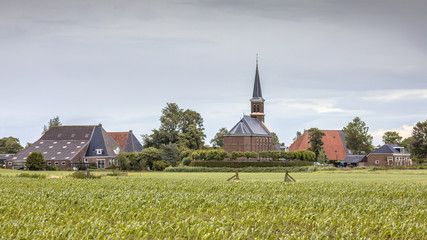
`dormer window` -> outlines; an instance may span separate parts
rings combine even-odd
[[[97,155],[101,155],[103,150],[101,149],[96,149],[96,153]]]

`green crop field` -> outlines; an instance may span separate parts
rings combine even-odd
[[[73,179],[65,177],[71,172],[36,172],[52,176],[48,178],[30,178],[16,177],[21,171],[0,170],[0,239],[187,239],[271,239],[332,238],[357,239],[361,238],[394,239],[427,239],[427,170],[417,170],[369,171],[365,170],[301,173],[291,173],[297,183],[283,183],[284,173],[240,173],[240,181],[226,181],[232,173],[131,173],[127,176],[115,177],[104,176],[100,179]]]

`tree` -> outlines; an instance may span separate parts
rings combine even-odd
[[[398,132],[394,131],[388,131],[386,132],[385,132],[382,138],[383,142],[386,144],[400,144],[402,139]]]
[[[44,168],[46,162],[41,152],[33,152],[27,157],[25,165],[29,170],[40,170]]]
[[[224,147],[224,135],[228,133],[228,131],[227,129],[223,127],[224,128],[219,129],[215,136],[210,142],[215,148],[218,147]]]
[[[158,149],[153,147],[150,147],[143,149],[140,154],[141,154],[143,159],[147,162],[145,163],[151,168],[149,169],[153,169],[153,162],[162,160],[162,154],[161,150]]]
[[[325,133],[317,128],[312,128],[308,130],[309,135],[308,139],[309,139],[310,148],[308,149],[316,154],[316,158],[320,155],[323,150],[323,145],[324,143],[322,137],[325,136]]]
[[[200,149],[204,144],[205,135],[204,133],[203,120],[200,114],[190,109],[185,110],[179,108],[177,104],[168,102],[166,107],[162,109],[162,115],[160,118],[160,125],[159,129],[153,129],[151,135],[142,135],[143,139],[144,147],[153,147],[160,148],[161,145],[172,143],[177,143],[180,147],[184,147],[194,149]]]
[[[352,150],[352,154],[367,154],[373,151],[373,147],[372,143],[373,137],[368,133],[369,127],[367,127],[365,122],[363,122],[359,117],[355,117],[352,122],[348,123],[348,125],[341,130],[346,133],[345,139],[347,143],[346,142],[346,147],[351,150]]]
[[[414,138],[411,136],[407,138],[405,138],[405,139],[401,141],[399,145],[402,147],[403,147],[410,152],[412,152],[411,147],[412,149],[411,142],[412,142]]]
[[[280,145],[279,139],[276,133],[275,132],[271,132],[272,136],[272,141],[273,145]]]
[[[170,144],[164,144],[161,146],[162,154],[162,160],[169,164],[170,165],[175,166],[177,161],[179,160],[179,152],[177,144],[173,143],[168,143]]]
[[[293,138],[293,141],[295,141],[303,134],[299,131],[296,132],[296,137]]]
[[[14,154],[18,152],[24,148],[20,145],[20,142],[18,138],[16,138],[9,136],[11,137],[5,137],[1,139],[0,140],[0,153],[7,154]]]
[[[410,144],[412,152],[411,152],[413,157],[421,162],[425,161],[427,158],[427,120],[423,122],[418,122],[414,127],[412,132],[412,136],[413,138]]]
[[[48,125],[44,125],[42,135],[44,135],[51,127],[62,126],[62,123],[60,121],[58,116],[55,117],[49,120]]]

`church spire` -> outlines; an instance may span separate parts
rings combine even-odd
[[[256,62],[256,68],[255,79],[254,83],[253,94],[252,99],[262,99],[262,94],[260,82],[259,76],[258,63],[258,55],[257,53]]]
[[[264,122],[265,115],[264,112],[264,101],[265,101],[262,96],[260,80],[259,76],[258,63],[258,55],[257,53],[256,62],[256,69],[254,85],[253,94],[252,98],[250,99],[251,103],[251,117],[253,118],[257,118],[259,121]]]

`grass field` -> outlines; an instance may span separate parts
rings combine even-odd
[[[7,239],[115,239],[119,238],[128,239],[144,238],[149,239],[261,239],[342,238],[347,239],[362,238],[427,239],[427,170],[417,170],[367,171],[369,170],[298,173],[290,174],[298,181],[294,183],[283,183],[284,173],[240,173],[241,182],[226,182],[232,173],[131,173],[123,177],[104,177],[100,179],[88,179],[54,178],[38,179],[15,177],[20,171],[0,170],[0,237]],[[46,175],[65,176],[72,172],[37,172]]]

